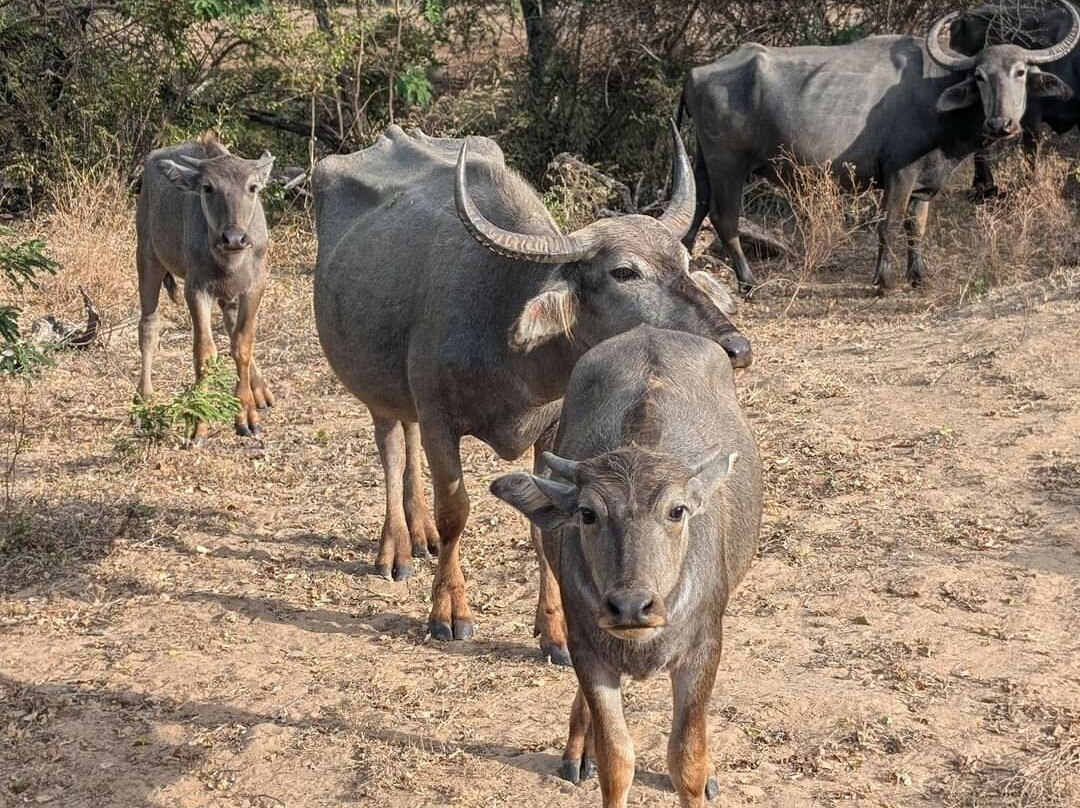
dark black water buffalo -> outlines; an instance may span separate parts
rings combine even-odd
[[[659,219],[636,215],[599,220],[570,235],[561,234],[534,189],[505,166],[500,148],[488,138],[437,139],[391,127],[370,149],[320,161],[312,175],[317,217],[318,254],[315,278],[315,313],[321,345],[337,376],[371,411],[386,482],[386,513],[376,570],[399,579],[411,574],[412,556],[439,542],[429,630],[439,640],[471,637],[474,623],[459,562],[459,540],[469,512],[459,449],[462,436],[474,434],[507,460],[550,445],[567,381],[578,358],[592,345],[644,323],[696,333],[717,341],[738,367],[750,363],[750,344],[724,316],[724,288],[703,272],[690,273],[689,255],[680,242],[693,219],[694,197],[692,170],[676,130],[672,202]],[[544,561],[537,534],[534,538],[543,573],[536,626],[544,653],[559,661],[568,661],[557,587]],[[420,435],[434,484],[436,537],[420,488]]]
[[[1017,2],[985,4],[965,13],[952,22],[950,29],[950,43],[959,54],[975,55],[989,43],[1007,43],[1033,49],[1044,50],[1065,39],[1072,24],[1072,16],[1065,6]],[[1080,102],[1076,95],[1080,88],[1080,52],[1074,49],[1063,57],[1043,64],[1040,69],[1057,77],[1073,91],[1072,98],[1030,98],[1021,122],[1024,150],[1030,156],[1034,154],[1041,126],[1045,123],[1057,134],[1062,134],[1080,124]],[[993,193],[996,187],[987,150],[979,150],[975,155],[975,173],[973,186],[980,194]]]
[[[498,478],[491,491],[518,509],[543,530],[543,547],[560,586],[579,692],[572,711],[570,732],[561,773],[575,782],[582,775],[590,724],[605,808],[624,808],[634,769],[633,746],[622,715],[621,676],[646,677],[668,670],[674,694],[673,725],[668,747],[669,772],[683,806],[702,807],[709,773],[706,713],[721,653],[722,623],[728,600],[749,567],[757,545],[762,503],[761,465],[751,431],[739,405],[727,356],[713,343],[696,336],[642,326],[599,345],[582,358],[571,376],[555,446],[558,454],[543,456],[555,478],[518,473]]]
[[[1038,71],[1037,65],[1057,61],[1070,52],[1080,36],[1080,14],[1065,4],[1071,23],[1060,43],[1041,51],[1011,45],[988,46],[973,56],[962,56],[940,42],[940,33],[958,17],[959,11],[936,21],[923,41],[909,36],[875,36],[845,46],[777,48],[748,44],[711,64],[693,69],[684,88],[683,103],[695,121],[698,147],[696,174],[699,206],[685,242],[690,245],[706,213],[728,250],[742,288],[751,289],[755,282],[737,235],[744,181],[753,172],[780,180],[785,156],[797,164],[829,166],[838,177],[861,186],[873,183],[883,188],[885,213],[879,229],[879,250],[874,281],[882,289],[896,286],[893,244],[903,224],[908,230],[908,278],[916,284],[922,273],[921,244],[931,198],[938,192],[956,161],[971,154],[987,141],[1017,136],[1029,97],[1066,99],[1072,94],[1068,86],[1054,75]]]

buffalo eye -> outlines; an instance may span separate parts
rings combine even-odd
[[[685,505],[679,505],[674,507],[669,511],[668,516],[669,520],[673,522],[681,522],[685,515],[687,510]]]
[[[596,521],[596,513],[592,509],[581,507],[578,512],[583,524],[588,525],[593,525]]]
[[[980,72],[976,72],[974,77],[977,82],[986,82],[986,75]]]
[[[209,194],[213,193],[214,189],[213,185],[205,181],[202,185],[202,192],[205,194]]]
[[[641,277],[641,273],[632,267],[626,266],[620,266],[610,270],[611,277],[618,282],[622,283],[634,280]]]
[[[257,183],[251,183],[248,187],[249,193],[254,194],[260,189]]]

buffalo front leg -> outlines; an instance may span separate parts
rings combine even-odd
[[[634,773],[634,751],[632,741],[624,720],[619,675],[608,669],[596,660],[588,660],[575,667],[590,712],[597,767],[601,787],[603,808],[625,808]]]
[[[465,581],[460,565],[459,544],[469,513],[469,501],[464,485],[460,456],[460,438],[450,433],[438,423],[431,425],[421,422],[421,437],[431,472],[435,504],[435,517],[440,543],[437,570],[433,581],[432,602],[428,631],[437,640],[469,639],[474,633],[474,619],[466,598]]]
[[[583,692],[579,686],[572,706],[568,738],[558,776],[575,784],[596,775],[595,752],[592,747],[591,714]]]
[[[185,296],[192,320],[193,330],[193,355],[196,384],[200,383],[205,375],[207,363],[217,355],[211,327],[211,298],[203,292],[194,289],[188,283],[185,287]],[[190,424],[189,445],[193,448],[200,446],[205,442],[208,430],[206,422],[200,420]]]
[[[141,314],[139,324],[139,342],[141,358],[141,369],[138,392],[143,401],[148,401],[154,395],[151,377],[153,363],[158,349],[160,329],[159,298],[165,272],[140,246],[137,257]]]
[[[716,648],[701,648],[671,673],[674,702],[673,724],[668,747],[668,760],[669,774],[680,799],[682,808],[702,808],[707,799],[712,799],[718,791],[718,784],[710,775],[711,766],[708,754],[708,735],[706,721],[708,702],[714,683],[720,652],[718,643]]]
[[[403,425],[405,438],[406,458],[404,485],[404,509],[414,558],[427,558],[438,554],[438,532],[426,501],[422,468],[422,450],[419,424],[406,421]]]
[[[899,231],[907,217],[910,200],[916,177],[915,172],[908,171],[892,175],[886,182],[884,197],[884,212],[878,227],[879,250],[873,282],[879,292],[883,294],[896,289],[898,285],[896,270],[897,254],[895,247]]]
[[[907,278],[914,288],[919,286],[924,279],[925,271],[925,261],[923,250],[930,206],[930,200],[916,199],[911,204],[910,213],[905,223],[908,241],[908,261]]]
[[[250,387],[256,408],[262,410],[274,405],[274,397],[263,377],[253,353],[250,362]],[[226,331],[229,336],[231,345],[236,326],[237,320],[238,305],[236,301],[219,301],[222,313]]]
[[[998,192],[993,174],[991,157],[987,150],[981,149],[975,152],[973,160],[974,164],[974,173],[972,187],[972,194],[976,200],[995,197]]]
[[[261,289],[247,295],[241,296],[236,307],[235,319],[230,334],[231,353],[235,363],[237,375],[236,394],[240,407],[235,420],[236,434],[246,437],[255,436],[262,431],[258,409],[252,390],[252,374],[254,345],[257,320],[257,311],[261,296]]]
[[[565,618],[562,608],[560,587],[544,551],[542,534],[539,528],[530,523],[530,534],[538,562],[540,577],[539,595],[534,623],[534,636],[539,637],[542,656],[557,665],[570,666],[572,661],[567,647]],[[544,472],[545,467],[542,461],[542,453],[553,447],[555,429],[551,428],[534,446],[533,472],[538,475]]]
[[[405,580],[413,575],[411,546],[404,505],[404,478],[406,462],[405,434],[400,421],[378,417],[372,413],[376,442],[384,474],[386,498],[385,511],[379,550],[375,564],[375,574],[398,581]]]

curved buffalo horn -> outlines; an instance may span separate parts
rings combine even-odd
[[[576,482],[579,462],[562,458],[550,452],[543,452],[542,457],[545,464],[554,472],[565,479],[572,482]]]
[[[962,11],[954,11],[942,17],[933,24],[926,37],[926,49],[931,58],[942,67],[952,71],[963,71],[971,69],[974,65],[976,60],[976,56],[965,56],[943,46],[940,41],[940,33],[963,13]]]
[[[676,238],[682,239],[690,229],[696,205],[696,188],[689,161],[682,138],[674,121],[669,119],[673,139],[672,196],[666,209],[659,219]]]
[[[1025,51],[1025,59],[1028,64],[1043,64],[1059,60],[1071,52],[1080,40],[1080,13],[1072,3],[1060,0],[1062,6],[1066,8],[1071,18],[1072,24],[1069,33],[1061,42],[1054,46],[1045,49]]]
[[[463,141],[457,162],[455,181],[455,202],[458,215],[466,230],[480,243],[496,254],[519,261],[531,261],[543,263],[566,263],[586,260],[594,256],[598,247],[584,229],[567,236],[560,233],[550,235],[520,234],[505,230],[493,224],[478,210],[469,193],[466,174],[467,143]]]

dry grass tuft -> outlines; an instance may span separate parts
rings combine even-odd
[[[1080,803],[1080,735],[1073,733],[1062,738],[1056,747],[1042,754],[1020,770],[1006,785],[1005,794],[1010,804],[1020,808],[1072,808]]]
[[[942,304],[960,304],[985,294],[994,288],[1050,277],[1075,263],[1077,245],[1074,213],[1066,197],[1066,185],[1075,170],[1065,157],[1055,152],[1041,154],[1033,166],[1028,167],[1020,151],[1016,151],[997,162],[995,169],[999,181],[1011,190],[1004,196],[975,206],[962,194],[942,195],[931,214],[932,222],[928,242],[931,270],[927,279],[929,293]]]
[[[72,169],[67,179],[53,189],[53,207],[26,227],[45,238],[50,254],[63,265],[57,276],[43,284],[41,290],[27,299],[26,305],[37,314],[47,311],[64,317],[80,318],[83,306],[77,289],[83,286],[110,325],[127,316],[137,304],[137,284],[135,262],[134,197],[118,175],[109,171]]]

